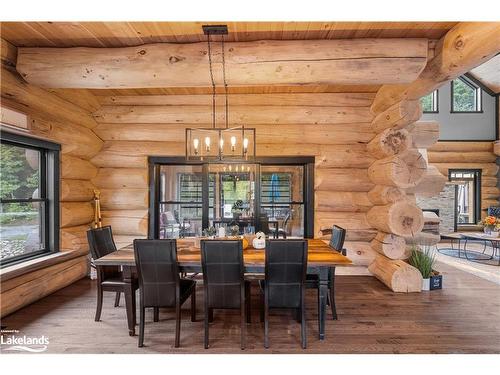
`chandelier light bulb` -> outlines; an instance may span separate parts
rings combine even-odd
[[[244,152],[245,153],[247,152],[248,148],[249,141],[248,138],[244,138],[243,142],[243,146]]]
[[[209,152],[210,152],[210,144],[211,142],[210,137],[205,137],[205,141],[206,151]]]
[[[193,138],[193,142],[194,152],[196,156],[198,154],[199,140],[200,139],[196,138],[194,140]]]
[[[231,151],[233,152],[235,151],[236,141],[236,137],[234,136],[232,136],[230,140],[231,142]]]
[[[219,143],[221,152],[223,149],[224,143],[224,139],[222,138],[220,138]]]

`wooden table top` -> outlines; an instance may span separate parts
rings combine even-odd
[[[308,266],[348,266],[353,263],[350,259],[338,252],[331,249],[324,241],[317,239],[308,239]],[[177,252],[178,262],[180,266],[199,265],[201,262],[200,249],[195,246],[195,239],[179,239],[177,242]],[[135,260],[133,248],[133,243],[123,248],[107,255],[94,261],[98,265],[116,265],[131,266],[135,265]],[[243,252],[245,266],[264,266],[265,262],[265,250],[261,249],[257,250],[250,246]]]

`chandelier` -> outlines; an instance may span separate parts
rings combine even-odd
[[[186,128],[186,160],[191,161],[201,160],[214,161],[233,161],[250,160],[255,158],[255,128],[245,128],[244,125],[229,128],[228,86],[226,81],[225,62],[225,54],[224,35],[228,34],[227,25],[203,25],[203,31],[207,36],[209,67],[212,90],[212,112],[211,114],[212,128]],[[212,55],[212,46],[211,35],[221,35],[221,53],[222,75],[224,88],[225,106],[224,127],[217,127],[216,104],[216,86],[214,77]]]

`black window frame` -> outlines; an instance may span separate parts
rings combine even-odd
[[[259,217],[261,205],[260,198],[260,167],[268,165],[303,165],[304,169],[303,180],[303,200],[299,203],[304,205],[304,238],[314,238],[314,175],[315,157],[311,156],[289,157],[257,157],[248,162],[234,161],[188,161],[183,157],[172,157],[148,156],[149,172],[149,219],[148,238],[154,239],[158,238],[159,230],[159,206],[161,203],[159,198],[160,190],[160,169],[161,165],[202,165],[203,169],[204,186],[202,196],[203,211],[208,213],[209,209],[208,193],[209,195],[208,186],[209,164],[250,164],[257,165],[255,184],[255,189],[258,193],[255,197],[255,217]],[[202,222],[202,228],[208,227],[209,223],[208,215],[203,215]],[[257,224],[256,230],[260,229]]]
[[[451,80],[450,85],[451,88],[450,97],[451,102],[450,107],[450,113],[457,114],[472,114],[483,113],[483,89],[478,85],[466,77],[461,76]],[[456,80],[460,80],[470,87],[476,90],[476,106],[477,110],[473,111],[463,111],[455,110],[454,105],[454,83]]]
[[[432,95],[432,100],[434,109],[430,111],[427,111],[423,110],[423,113],[433,113],[431,114],[439,113],[439,89],[437,89],[435,90],[429,94],[427,95]]]
[[[474,214],[473,223],[464,223],[459,225],[457,221],[457,203],[456,198],[454,204],[454,231],[458,231],[457,230],[459,226],[469,226],[477,224],[481,217],[482,206],[481,195],[482,194],[481,189],[482,169],[453,168],[448,170],[448,181],[451,182],[453,181],[452,176],[453,173],[474,173],[474,189],[475,193],[474,200]],[[457,193],[457,186],[455,186],[455,198]]]
[[[2,129],[0,137],[0,143],[7,144],[19,147],[33,149],[40,152],[40,197],[36,199],[31,198],[17,199],[0,199],[0,203],[22,203],[41,202],[45,205],[43,221],[41,225],[43,232],[43,239],[44,249],[34,252],[8,258],[4,260],[0,260],[0,268],[9,266],[44,256],[59,252],[60,248],[59,241],[60,209],[59,197],[60,175],[59,163],[61,146],[59,144],[15,133],[7,132]]]

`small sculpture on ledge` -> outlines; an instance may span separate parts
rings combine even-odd
[[[253,239],[252,244],[253,248],[258,249],[265,249],[266,237],[264,232],[257,232],[256,235],[257,236]]]

